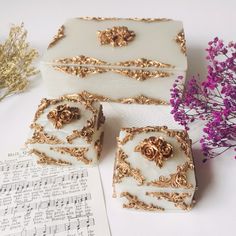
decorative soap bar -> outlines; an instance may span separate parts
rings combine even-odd
[[[175,79],[179,76],[185,77],[187,66],[186,50],[183,26],[181,22],[167,19],[141,19],[99,18],[94,17],[90,18],[78,18],[69,20],[59,29],[57,34],[49,45],[48,49],[43,58],[41,65],[41,70],[46,87],[51,96],[56,96],[71,93],[79,93],[102,101],[126,103],[153,104],[165,104],[169,103],[170,95],[170,90]]]
[[[40,104],[34,118],[33,122],[30,127],[31,127],[30,137],[27,142],[27,146],[32,154],[37,157],[38,163],[43,164],[55,164],[59,165],[82,164],[88,165],[89,164],[96,164],[100,155],[102,149],[103,135],[103,126],[105,119],[102,110],[102,106],[97,102],[85,99],[82,95],[78,95],[67,95],[63,96],[58,99],[43,99]]]
[[[118,139],[118,146],[114,169],[113,183],[114,197],[119,198],[124,208],[136,209],[138,210],[162,212],[163,211],[190,210],[194,202],[193,198],[196,187],[195,175],[191,149],[191,142],[186,131],[178,130],[171,130],[166,127],[151,126],[140,128],[123,128]]]

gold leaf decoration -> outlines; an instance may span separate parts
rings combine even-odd
[[[177,138],[176,139],[180,145],[180,147],[184,152],[189,162],[191,162],[191,155],[192,157],[191,148],[191,138],[190,140],[187,132],[183,130],[183,131],[168,129],[168,127],[166,126],[147,126],[145,127],[141,127],[135,128],[137,127],[129,128],[123,128],[120,130],[125,131],[126,131],[126,133],[125,137],[121,140],[119,140],[120,144],[124,144],[131,140],[135,137],[135,135],[142,133],[157,132],[163,133],[170,137],[175,138]]]
[[[101,45],[111,45],[114,47],[118,47],[127,46],[128,44],[129,43],[134,40],[135,36],[135,32],[128,29],[128,27],[124,26],[114,26],[114,27],[104,30],[98,31],[98,38],[100,42]]]
[[[133,67],[148,68],[152,67],[157,68],[173,68],[175,67],[169,64],[158,61],[146,59],[147,58],[141,58],[133,60],[118,62],[113,64],[117,66],[128,67]]]
[[[48,49],[52,47],[57,44],[57,42],[64,38],[65,36],[64,30],[65,32],[65,27],[63,24],[58,30],[57,34],[54,36],[52,42],[48,45]]]
[[[63,141],[56,137],[57,136],[47,134],[44,130],[44,127],[38,124],[34,123],[31,125],[31,129],[35,129],[34,130],[32,137],[25,143],[28,144],[33,144],[38,143],[42,144],[44,143],[52,145],[53,144],[64,144],[64,141]]]
[[[53,124],[55,128],[60,129],[66,124],[68,124],[75,120],[78,120],[80,117],[80,111],[78,107],[71,107],[66,104],[62,104],[64,105],[59,105],[48,113],[47,117]]]
[[[175,207],[180,208],[180,209],[188,211],[191,210],[192,206],[192,204],[189,205],[185,202],[186,198],[190,198],[192,195],[189,193],[183,192],[185,193],[178,193],[160,192],[146,192],[146,195],[149,196],[156,197],[158,200],[163,199],[164,199],[170,202],[174,203]]]
[[[175,39],[176,43],[178,43],[180,45],[181,51],[182,53],[186,55],[186,42],[185,37],[183,29],[182,31],[180,31],[177,35]]]
[[[122,192],[121,195],[121,197],[125,197],[128,201],[128,203],[123,205],[124,208],[129,208],[138,210],[151,211],[164,211],[164,208],[151,204],[148,204],[138,199],[138,197],[129,193],[130,192]]]
[[[136,152],[141,152],[142,156],[144,156],[147,160],[152,161],[154,161],[160,168],[163,166],[163,162],[167,160],[172,156],[173,156],[173,146],[169,143],[164,140],[164,139],[165,138],[152,136],[146,139],[145,139],[136,146],[134,150]]]
[[[56,165],[62,166],[65,165],[71,165],[71,163],[70,162],[59,159],[55,159],[46,155],[46,154],[35,149],[33,149],[28,153],[36,155],[39,158],[37,162],[39,164]]]
[[[174,68],[170,64],[164,63],[158,61],[145,59],[145,58],[115,63],[110,63],[94,58],[82,55],[73,57],[58,59],[54,60],[53,68],[60,71],[74,76],[78,76],[84,78],[92,74],[111,72],[117,73],[135,79],[139,81],[144,81],[148,79],[155,78],[161,78],[168,77],[172,75],[172,73],[158,70],[149,71],[147,70],[143,70],[137,69],[139,68],[146,68],[150,67],[157,68]],[[115,67],[139,67],[135,69],[114,68]]]
[[[80,130],[73,130],[72,134],[71,134],[66,137],[67,141],[67,142],[71,144],[74,139],[79,138],[83,138],[89,143],[91,143],[93,139],[94,129],[96,117],[95,115],[92,119],[88,120],[87,121],[87,125],[85,126]]]
[[[113,102],[127,104],[137,104],[156,105],[165,105],[169,104],[165,101],[158,99],[152,98],[145,96],[141,95],[136,97],[126,98],[114,99],[101,95],[95,94],[85,91],[84,90],[81,94],[83,97],[92,101],[109,102]]]
[[[35,114],[34,121],[34,122],[37,121],[37,120],[45,110],[46,109],[51,105],[55,105],[61,102],[74,102],[79,103],[85,106],[85,108],[90,110],[92,113],[96,113],[98,112],[96,108],[93,105],[94,99],[85,99],[87,98],[83,95],[85,94],[69,94],[71,95],[66,95],[62,96],[58,99],[45,99],[47,98],[42,99]]]
[[[139,81],[144,81],[153,78],[160,78],[169,77],[172,73],[161,71],[156,70],[154,71],[143,70],[139,70],[121,69],[112,69],[111,71],[115,72],[122,75],[135,79]]]
[[[58,70],[72,75],[79,76],[83,78],[91,74],[102,73],[106,72],[107,70],[108,69],[101,67],[97,67],[100,65],[106,65],[108,64],[104,61],[94,58],[82,55],[73,57],[69,58],[66,58],[54,60],[55,65],[53,65],[54,68]]]
[[[26,42],[27,32],[24,28],[23,24],[20,26],[13,26],[10,30],[9,36],[3,44],[0,44],[0,101],[6,97],[13,94],[24,91],[27,87],[29,83],[28,78],[38,73],[38,71],[32,64],[33,60],[38,57],[38,52],[34,49],[30,48],[29,43]]]
[[[136,168],[136,169],[131,167],[131,164],[126,160],[128,157],[127,155],[120,147],[117,151],[116,159],[115,170],[113,178],[114,178],[114,183],[120,183],[123,178],[126,177],[132,177],[140,184],[138,185],[143,185],[145,180],[144,176],[142,175],[140,170]]]
[[[93,161],[86,158],[86,153],[88,152],[88,148],[77,148],[61,147],[51,147],[50,149],[54,151],[60,152],[62,154],[68,154],[74,157],[78,160],[84,163],[85,164],[89,164]]]
[[[168,177],[162,176],[159,177],[159,179],[153,181],[147,182],[148,187],[149,186],[161,187],[168,188],[166,187],[178,188],[182,188],[189,189],[193,188],[193,185],[188,182],[187,175],[187,171],[189,170],[193,170],[194,167],[192,163],[187,162],[182,165],[178,166],[177,167],[177,172],[169,175]]]

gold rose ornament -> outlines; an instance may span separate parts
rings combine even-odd
[[[146,159],[150,161],[154,161],[160,168],[163,166],[163,162],[167,160],[171,157],[173,156],[173,146],[169,143],[164,140],[164,139],[165,138],[152,136],[146,139],[145,139],[136,146],[134,150],[136,151],[134,152],[141,152],[141,153]]]
[[[47,118],[53,123],[54,127],[58,129],[62,128],[64,124],[68,124],[75,120],[76,120],[80,118],[80,112],[79,108],[75,107],[71,107],[65,104],[63,105],[59,105],[54,109],[48,113]]]

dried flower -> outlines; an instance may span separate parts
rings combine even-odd
[[[187,129],[189,129],[189,124],[195,120],[204,120],[205,122],[204,133],[200,141],[203,153],[206,157],[204,160],[218,156],[232,148],[236,151],[235,146],[236,148],[236,43],[231,42],[226,46],[221,39],[215,38],[213,41],[209,42],[209,47],[205,50],[209,53],[206,58],[209,61],[207,78],[200,84],[194,76],[188,83],[185,88],[182,84],[183,77],[180,76],[175,82],[171,91],[171,98],[170,102],[172,106],[172,113],[176,121]]]
[[[26,42],[27,32],[23,27],[22,23],[21,26],[13,26],[10,30],[9,36],[7,40],[2,44],[0,44],[0,101],[9,95],[19,92],[23,91],[27,86],[29,82],[27,78],[38,73],[35,67],[31,66],[32,61],[39,55],[36,50],[30,48],[28,43]]]

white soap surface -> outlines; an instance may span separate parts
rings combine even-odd
[[[29,150],[36,156],[40,163],[45,164],[64,164],[93,165],[97,164],[101,152],[103,137],[103,126],[105,119],[102,112],[102,107],[99,102],[91,101],[87,101],[79,95],[70,95],[55,99],[43,99],[36,112],[34,120],[31,126],[31,129],[27,143]],[[60,117],[65,116],[66,112],[73,113],[72,109],[78,109],[79,113],[79,118],[70,120],[68,123],[62,123],[62,127],[56,127],[54,122],[48,117],[51,111],[58,111],[60,106],[66,106],[63,113]],[[79,133],[75,137],[71,139],[67,137],[72,137],[75,132]],[[39,157],[42,157],[45,156],[44,161]],[[64,161],[68,163],[60,163],[60,161]]]
[[[132,195],[147,206],[143,208],[136,201],[136,205],[132,203],[129,208],[135,209],[146,210],[152,205],[160,207],[164,212],[173,211],[190,210],[193,204],[193,198],[196,187],[196,183],[193,160],[191,150],[191,143],[187,135],[184,131],[169,130],[165,127],[158,130],[160,128],[153,126],[151,127],[135,128],[131,131],[125,129],[121,130],[118,140],[117,154],[114,169],[113,188],[114,186],[114,196],[118,198],[124,206],[130,203],[128,199],[123,196],[124,192]],[[157,165],[155,161],[157,159],[150,160],[140,151],[134,149],[143,142],[148,144],[149,137],[160,138],[168,143],[172,148],[172,154],[162,162],[162,166]],[[161,195],[161,194],[168,195],[169,199],[162,197],[159,198],[148,195],[149,192]],[[129,167],[120,161],[120,151],[126,155],[125,162],[128,163]],[[142,183],[138,181],[136,177],[132,173],[138,172],[139,170],[139,175],[143,176],[144,180]],[[181,172],[178,170],[185,165],[190,167]],[[159,185],[152,185],[149,183],[157,180],[159,180]],[[151,150],[153,148],[159,152],[160,150],[158,146],[151,146]],[[176,131],[186,135],[184,138],[179,138],[181,137]],[[184,149],[181,145],[187,148],[187,154]],[[175,135],[170,135],[171,132],[175,132]],[[187,193],[188,197],[182,197]],[[123,141],[127,138],[128,136],[128,141]]]
[[[186,49],[184,34],[182,38],[182,44],[176,40],[178,36],[183,30],[183,24],[179,21],[167,20],[153,21],[151,22],[139,20],[125,19],[105,19],[103,20],[74,18],[67,21],[63,26],[63,36],[58,38],[53,45],[49,47],[42,60],[41,65],[41,70],[47,90],[50,96],[57,96],[72,93],[80,93],[84,91],[96,96],[103,96],[103,100],[114,102],[130,103],[159,104],[168,103],[170,98],[170,90],[175,80],[179,75],[185,78],[187,67],[187,58],[182,48]],[[125,46],[119,47],[114,47],[110,45],[101,45],[98,36],[98,32],[108,30],[114,27],[124,27],[135,33],[135,38]],[[83,56],[104,62],[106,64],[80,63],[62,62],[57,60],[68,59]],[[159,71],[157,72],[169,73],[163,76],[156,76],[138,78],[136,75],[129,76],[124,73],[116,73],[115,69],[141,74]],[[79,70],[95,68],[95,70],[105,68],[107,72],[101,72],[89,73],[84,76],[70,72],[70,69],[80,68]],[[116,64],[129,61],[133,62],[144,58],[152,63],[149,65],[143,64],[142,66],[138,65]],[[158,62],[170,65],[166,67],[153,66],[152,62]],[[140,96],[144,96],[146,100],[140,99]]]

